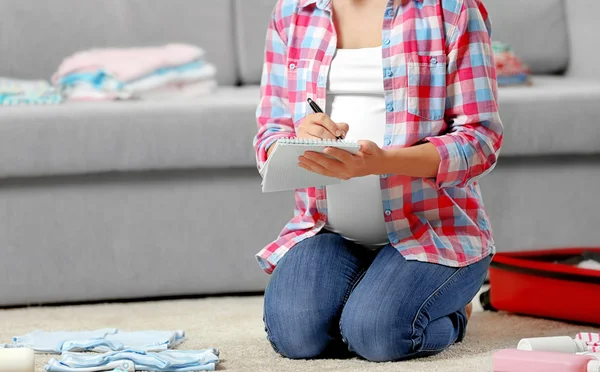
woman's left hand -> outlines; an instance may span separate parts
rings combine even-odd
[[[375,174],[380,174],[378,170],[383,162],[384,155],[384,151],[371,141],[359,140],[360,148],[356,155],[344,150],[331,147],[326,148],[324,151],[327,156],[318,152],[306,151],[303,156],[300,156],[298,165],[303,168],[319,174],[344,180],[356,177],[360,177]]]

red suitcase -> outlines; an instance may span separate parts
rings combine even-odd
[[[490,290],[481,294],[480,300],[485,310],[499,310],[528,315],[600,325],[600,270],[580,268],[576,265],[581,261],[589,259],[600,261],[600,248],[571,248],[565,249],[526,252],[498,253],[493,258],[490,269]]]

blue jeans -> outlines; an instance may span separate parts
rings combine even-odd
[[[484,281],[491,256],[465,267],[456,268],[416,261],[408,261],[390,244],[377,251],[370,251],[335,234],[326,231],[299,243],[281,258],[265,291],[264,321],[268,339],[275,351],[286,357],[294,359],[359,356],[365,359],[378,362],[400,360],[436,354],[464,338],[467,322],[465,307],[477,293]]]

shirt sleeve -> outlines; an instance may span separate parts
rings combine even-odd
[[[447,50],[447,93],[445,119],[449,130],[443,135],[427,138],[436,148],[441,159],[436,179],[437,187],[465,187],[491,171],[495,166],[503,139],[503,125],[498,113],[496,73],[490,38],[491,32],[491,25],[484,7],[479,0],[465,0],[460,2],[460,8],[456,15],[456,19],[448,29]]]
[[[267,149],[279,139],[292,136],[295,132],[288,99],[287,66],[287,48],[285,35],[282,31],[284,27],[284,20],[281,14],[283,4],[281,0],[275,6],[267,32],[261,83],[260,101],[256,113],[258,131],[253,141],[258,169],[261,171],[267,159]]]

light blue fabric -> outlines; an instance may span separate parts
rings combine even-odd
[[[133,350],[127,350],[110,352],[103,354],[75,353],[63,351],[60,362],[53,358],[45,367],[46,371],[51,372],[72,372],[97,371],[115,368],[113,363],[121,361],[126,363],[133,362],[137,371],[180,372],[203,371],[214,371],[219,360],[219,350],[213,348],[201,350],[169,350],[156,353]]]
[[[497,78],[497,82],[499,86],[520,85],[526,84],[527,83],[529,79],[529,75],[524,73],[520,74],[512,75],[508,76],[498,75]]]
[[[57,104],[63,102],[63,96],[45,80],[24,80],[0,77],[0,105],[34,105]]]
[[[110,362],[104,365],[100,365],[89,367],[76,369],[77,372],[84,372],[107,371],[112,370],[112,372],[135,372],[135,365],[132,361],[128,360],[119,360],[117,361]],[[60,370],[64,370],[68,368],[55,358],[51,358],[45,367],[47,370],[51,369]]]
[[[115,328],[111,329],[105,329],[89,332],[52,332],[36,331],[24,336],[13,337],[14,345],[29,347],[39,352],[58,353],[65,351],[92,351],[99,352],[118,351],[128,349],[133,349],[143,351],[163,351],[173,347],[181,343],[185,338],[185,333],[183,330],[171,331],[154,331],[120,332]]]
[[[117,334],[118,328],[107,328],[93,331],[88,331],[66,332],[61,331],[55,332],[49,332],[38,330],[22,336],[17,336],[13,337],[13,343],[18,346],[28,347],[38,352],[53,353],[59,353],[63,351],[63,347],[66,342],[73,341],[77,341],[82,348],[87,345],[92,346],[97,346],[100,342],[105,342],[105,337],[110,334]]]
[[[58,84],[62,89],[83,83],[87,84],[99,90],[117,90],[125,88],[125,84],[149,78],[150,77],[163,75],[174,72],[180,73],[192,70],[204,68],[205,63],[204,61],[195,61],[178,66],[171,66],[159,68],[151,73],[128,82],[120,81],[114,76],[103,70],[98,70],[94,72],[89,72],[73,73],[60,78]]]
[[[125,332],[119,332],[115,334],[106,335],[107,346],[102,346],[100,345],[94,348],[93,351],[104,352],[127,349],[131,349],[157,352],[166,350],[175,346],[183,342],[185,338],[185,333],[183,330],[171,331],[154,331]],[[112,344],[120,344],[124,346],[118,349],[109,347]]]
[[[102,70],[99,70],[94,72],[89,72],[75,73],[64,76],[59,81],[59,85],[62,89],[84,83],[89,85],[99,90],[111,90],[113,89],[118,90],[123,88],[124,84],[111,75]]]

